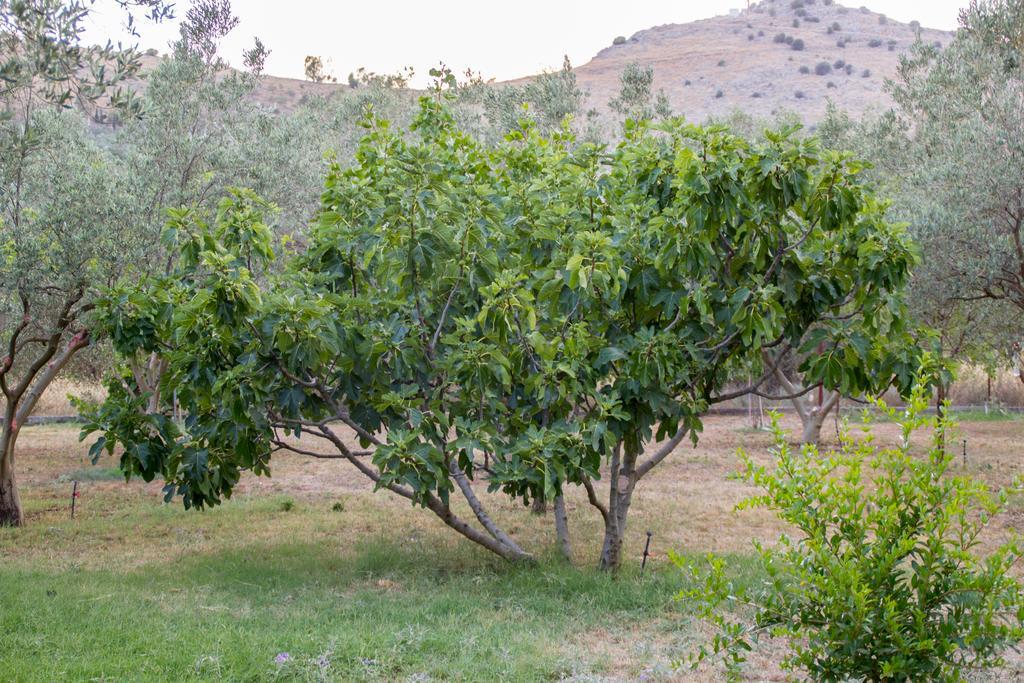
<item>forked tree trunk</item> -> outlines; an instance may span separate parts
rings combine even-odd
[[[617,448],[612,456],[609,480],[609,500],[605,524],[605,530],[599,562],[599,569],[606,571],[616,571],[621,567],[622,553],[631,498],[638,477],[635,468],[637,453],[623,453],[621,448]]]
[[[802,431],[801,444],[816,445],[820,443],[822,427],[831,411],[834,404],[827,402],[824,407],[816,406],[809,409],[801,416],[802,420]]]
[[[45,351],[29,368],[26,375],[14,389],[9,389],[7,384],[1,384],[6,402],[3,427],[0,433],[0,526],[23,526],[24,517],[15,476],[15,445],[21,428],[31,414],[43,394],[74,354],[89,345],[89,335],[84,331],[77,334],[63,351],[57,352],[63,328],[51,340]],[[10,367],[9,361],[5,366],[5,373]]]

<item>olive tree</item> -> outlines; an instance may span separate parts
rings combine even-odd
[[[567,486],[581,486],[606,527],[598,564],[618,568],[635,488],[687,437],[696,440],[709,405],[762,389],[772,371],[741,388],[726,389],[730,379],[764,351],[824,347],[802,370],[828,387],[854,391],[868,383],[859,331],[882,337],[900,325],[893,299],[914,260],[903,231],[884,220],[884,209],[859,182],[859,163],[779,133],[756,145],[716,128],[704,130],[673,119],[653,130],[645,123],[628,124],[626,138],[613,149],[578,143],[567,129],[548,137],[529,125],[492,149],[460,130],[439,94],[423,100],[408,135],[372,118],[352,166],[332,168],[305,251],[288,257],[280,273],[261,264],[272,257],[261,204],[250,194],[236,190],[212,219],[190,211],[177,213],[166,236],[178,249],[180,270],[166,278],[121,283],[104,299],[100,314],[120,353],[155,352],[168,363],[159,393],[176,393],[186,417],[181,423],[111,383],[110,398],[90,414],[86,431],[101,434],[92,452],[121,447],[124,472],[165,480],[168,499],[179,494],[188,508],[215,505],[230,495],[243,470],[266,475],[275,451],[345,460],[376,485],[429,510],[458,533],[507,559],[532,557],[490,514],[479,485],[527,503],[537,498],[555,501]],[[568,524],[556,514],[561,547],[569,548]],[[842,312],[852,306],[862,313],[855,330]],[[461,498],[472,517],[457,515],[452,498]]]
[[[918,43],[902,62],[890,89],[897,106],[864,139],[877,140],[881,149],[872,155],[894,190],[898,219],[909,221],[923,254],[921,269],[915,273],[913,302],[920,305],[920,316],[942,329],[945,348],[967,354],[987,337],[994,339],[1005,355],[1020,338],[1021,329],[1004,326],[1006,306],[1024,311],[1024,120],[1020,104],[1024,98],[1024,54],[1020,33],[1024,20],[1024,4],[1019,0],[986,0],[973,2],[962,12],[957,37],[944,49]]]
[[[89,345],[91,338],[81,319],[90,307],[94,287],[119,270],[119,256],[128,252],[132,242],[123,234],[118,207],[125,206],[121,180],[107,156],[87,141],[83,128],[73,115],[58,115],[61,110],[75,108],[92,113],[114,109],[124,113],[138,112],[138,101],[123,84],[139,71],[139,52],[114,46],[83,46],[78,40],[93,3],[88,0],[0,0],[0,190],[0,283],[0,341],[5,351],[0,367],[0,391],[3,395],[4,419],[0,442],[0,525],[21,525],[24,519],[15,477],[15,448],[18,434],[43,393],[73,356]],[[155,21],[171,16],[169,6],[160,0],[120,0],[130,27],[135,27],[133,11],[142,9]]]

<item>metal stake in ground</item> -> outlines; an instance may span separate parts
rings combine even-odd
[[[965,438],[963,441],[963,467],[966,468],[967,466],[967,441]]]
[[[644,571],[647,560],[650,555],[649,551],[652,535],[651,530],[646,532],[647,537],[645,547],[642,558],[641,568],[641,572]]]
[[[76,500],[78,496],[78,481],[74,479],[73,484],[73,488],[71,502],[71,518],[74,519],[76,506]]]

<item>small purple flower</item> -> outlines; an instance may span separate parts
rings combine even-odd
[[[290,653],[286,652],[282,652],[277,654],[274,661],[278,664],[284,664],[292,659]]]

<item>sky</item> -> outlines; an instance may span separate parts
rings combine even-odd
[[[223,43],[222,54],[232,65],[240,65],[242,53],[257,35],[271,51],[265,70],[271,75],[302,78],[305,55],[321,55],[330,71],[341,80],[360,66],[379,73],[392,73],[407,65],[415,69],[414,85],[422,85],[429,81],[428,70],[442,61],[459,73],[470,67],[487,78],[505,80],[560,67],[565,54],[575,66],[585,63],[616,37],[665,23],[683,23],[728,13],[730,9],[745,7],[747,0],[519,0],[510,3],[490,0],[382,0],[353,2],[349,0],[232,0],[232,6],[241,23]],[[177,21],[158,25],[141,23],[139,40],[123,31],[123,14],[112,0],[97,0],[94,15],[84,37],[90,42],[120,41],[166,52],[169,42],[178,37]],[[904,23],[916,19],[926,27],[949,30],[956,28],[958,12],[969,0],[849,0],[843,4],[867,7]],[[176,14],[183,17],[190,0],[177,0]]]

